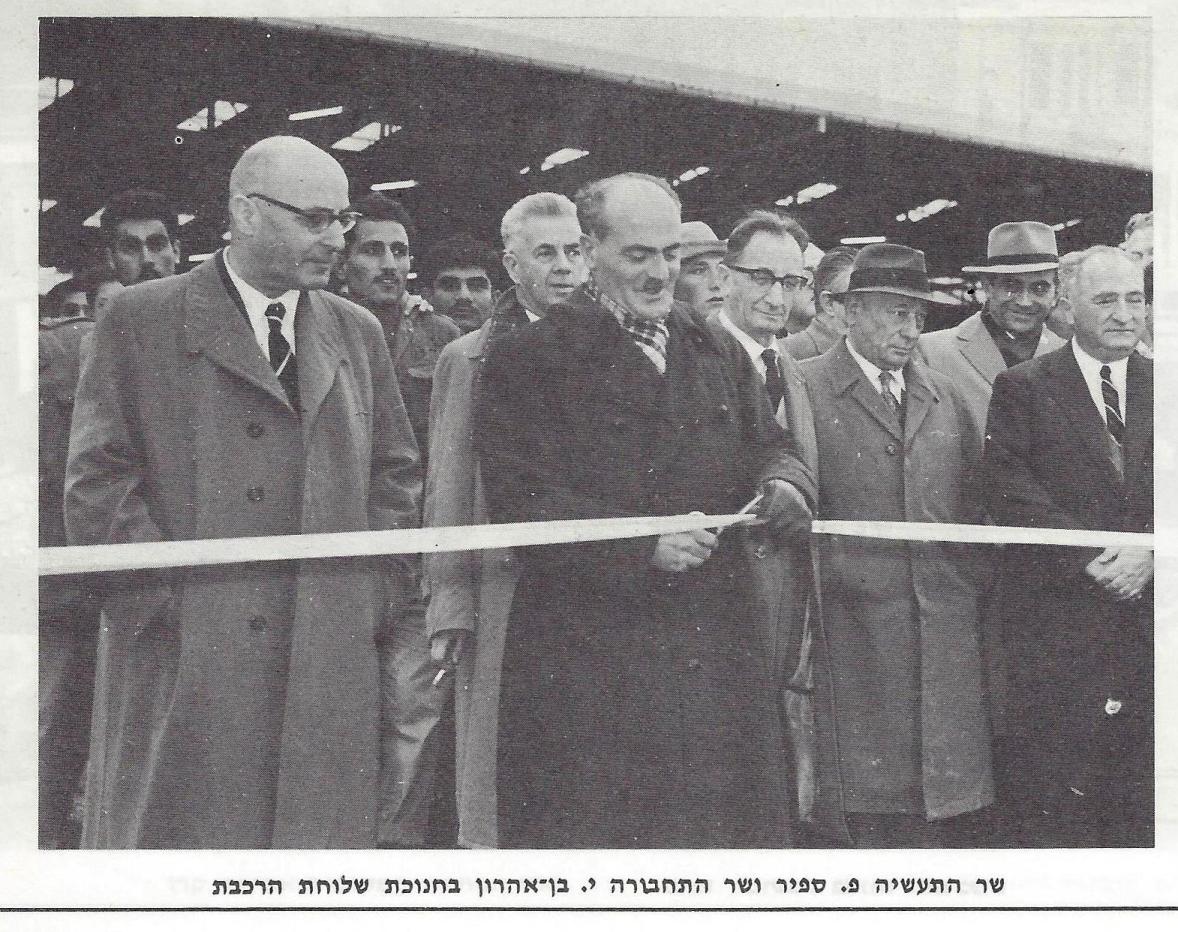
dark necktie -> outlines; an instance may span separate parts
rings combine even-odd
[[[882,398],[893,414],[899,424],[903,426],[903,405],[893,392],[891,387],[895,377],[890,370],[881,370],[879,377]]]
[[[1107,365],[1103,365],[1100,370],[1102,398],[1104,403],[1107,427],[1108,432],[1111,439],[1110,448],[1110,454],[1118,474],[1123,475],[1123,452],[1122,448],[1125,426],[1120,414],[1120,403],[1119,394],[1111,379],[1111,368]]]
[[[265,315],[269,325],[268,345],[270,362],[294,410],[299,412],[297,364],[293,350],[282,332],[282,323],[286,313],[285,305],[280,302],[275,302],[267,307]]]
[[[777,364],[777,355],[775,349],[767,348],[760,354],[766,368],[766,388],[769,399],[771,411],[775,414],[783,398],[785,390],[784,381]]]

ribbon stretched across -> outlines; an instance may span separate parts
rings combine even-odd
[[[636,517],[317,534],[43,548],[39,550],[39,575],[48,575],[288,560],[352,557],[492,549],[654,536],[701,528],[720,528],[756,520],[754,515],[690,515]],[[1018,528],[957,524],[815,520],[812,529],[814,533],[928,542],[932,541],[989,544],[1031,544],[1094,547],[1123,546],[1153,547],[1153,535],[1121,532]]]

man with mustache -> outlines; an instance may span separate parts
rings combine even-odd
[[[96,325],[81,377],[67,463],[65,518],[70,543],[83,545],[403,528],[418,524],[421,489],[417,450],[380,325],[370,312],[325,290],[356,214],[349,210],[347,175],[332,157],[300,137],[263,139],[243,152],[228,181],[232,244],[190,272],[122,290]],[[107,582],[98,658],[82,845],[103,848],[371,848],[376,843],[380,700],[376,635],[406,610],[413,576],[401,559],[276,562],[139,571]]]
[[[993,798],[988,721],[983,699],[975,571],[969,551],[958,546],[823,535],[818,545],[823,599],[823,635],[815,640],[814,681],[819,700],[832,693],[834,716],[825,716],[826,702],[817,702],[819,824],[859,847],[937,847],[960,843],[972,826],[971,819],[955,819],[991,804]],[[812,398],[818,451],[819,515],[825,519],[928,522],[974,521],[976,509],[966,492],[970,466],[978,460],[979,438],[968,417],[965,400],[948,379],[912,358],[926,315],[937,298],[929,286],[922,251],[891,243],[866,246],[855,257],[844,299],[849,333],[825,354],[799,362]]]
[[[490,248],[465,234],[459,234],[441,242],[431,251],[427,265],[427,280],[429,284],[429,298],[435,309],[451,318],[464,334],[478,329],[490,316],[495,300],[491,272],[499,263],[498,258]]]
[[[787,845],[790,837],[780,723],[747,552],[738,542],[738,533],[702,529],[653,537],[525,548],[507,630],[500,699],[497,793],[501,847],[763,847]],[[761,492],[760,515],[782,534],[808,526],[813,474],[794,454],[795,442],[773,419],[762,383],[744,351],[729,337],[714,334],[673,298],[682,241],[680,203],[669,183],[647,175],[627,173],[588,184],[575,198],[591,281],[538,321],[495,345],[486,361],[476,399],[475,435],[492,520],[503,522],[735,512]]]
[[[340,270],[348,297],[370,310],[381,324],[404,402],[424,464],[427,460],[429,408],[434,368],[442,348],[461,334],[456,324],[406,289],[416,234],[410,215],[399,202],[381,193],[371,193],[350,205],[360,216],[355,226],[345,233],[345,250]],[[438,669],[431,658],[424,620],[425,602],[416,590],[410,609],[380,632],[381,688],[381,765],[378,843],[383,847],[422,847],[426,842],[431,795],[440,755],[438,726],[449,691],[431,686]],[[420,560],[412,558],[416,574],[420,572]]]
[[[100,228],[105,244],[105,255],[119,282],[125,286],[173,275],[180,256],[177,213],[163,195],[152,191],[133,189],[117,194],[105,207],[100,218]]]

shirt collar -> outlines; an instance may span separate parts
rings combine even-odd
[[[854,348],[849,337],[846,341],[848,350],[867,378],[872,387],[877,391],[881,391],[879,377],[882,370],[864,357]],[[901,370],[890,370],[895,384],[901,392],[905,389],[905,381],[902,368]]]
[[[763,346],[749,335],[734,324],[723,309],[716,315],[720,324],[734,336],[753,360],[763,365],[762,355],[766,349],[773,349],[779,356],[781,352],[775,341],[768,346]]]
[[[247,310],[251,317],[258,315],[264,316],[266,307],[277,302],[282,303],[286,309],[288,319],[292,320],[297,308],[299,293],[298,289],[292,289],[275,298],[271,298],[259,291],[247,282],[235,271],[230,258],[230,248],[226,247],[224,255],[226,271],[237,290]]]
[[[1073,353],[1082,373],[1091,374],[1098,380],[1100,369],[1105,365],[1109,366],[1114,381],[1123,384],[1126,378],[1128,357],[1109,362],[1103,362],[1093,357],[1082,349],[1073,336],[1071,343]]]

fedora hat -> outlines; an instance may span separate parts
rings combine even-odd
[[[954,303],[951,299],[932,290],[929,285],[924,253],[920,250],[899,244],[883,243],[864,246],[855,257],[846,291],[836,296],[840,297],[857,293],[886,293],[907,296],[933,303],[945,304]]]
[[[1057,269],[1059,260],[1055,232],[1049,225],[1034,221],[1020,221],[999,224],[990,231],[988,238],[987,259],[977,265],[963,267],[963,272],[987,272],[996,274],[1044,271]]]
[[[681,235],[680,257],[683,262],[701,255],[724,255],[726,251],[726,243],[718,238],[710,226],[702,221],[691,221],[682,224]]]

